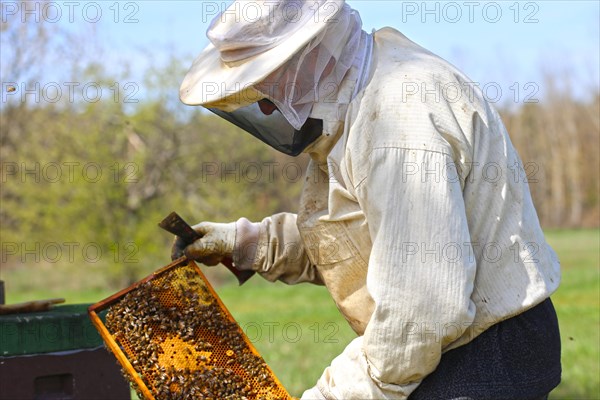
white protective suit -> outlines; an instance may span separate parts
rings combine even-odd
[[[483,99],[480,91],[452,66],[389,27],[375,32],[372,62],[367,84],[350,103],[345,114],[340,116],[335,104],[317,103],[310,116],[323,119],[326,133],[307,149],[311,157],[298,215],[286,213],[274,215],[254,224],[242,218],[237,223],[237,238],[259,236],[258,246],[249,253],[243,240],[238,240],[233,259],[240,268],[255,270],[267,279],[291,283],[310,282],[326,285],[340,311],[358,335],[325,371],[314,388],[305,392],[303,398],[350,399],[406,398],[437,365],[443,352],[465,344],[492,325],[527,310],[550,296],[561,281],[557,256],[546,243],[531,198],[522,165],[497,112]],[[339,100],[350,99],[358,74],[352,69],[338,92]]]

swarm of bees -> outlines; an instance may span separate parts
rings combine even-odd
[[[105,326],[121,348],[139,377],[156,399],[289,399],[288,393],[274,380],[270,370],[261,357],[252,351],[238,325],[223,311],[202,280],[192,269],[182,266],[155,279],[146,282],[129,292],[107,310]],[[142,394],[129,373],[122,371],[142,399]]]

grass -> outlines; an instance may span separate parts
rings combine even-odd
[[[282,383],[291,394],[299,397],[303,391],[314,385],[324,369],[355,335],[338,311],[325,288],[312,285],[287,286],[282,284],[270,284],[264,281],[257,280],[242,287],[227,286],[219,289],[220,296],[255,346],[265,359]]]
[[[581,231],[555,231],[547,232],[547,240],[557,253],[561,261],[562,273],[562,283],[557,292],[552,296],[557,312],[561,330],[563,375],[561,384],[551,395],[550,399],[600,399],[600,230],[583,230]]]
[[[354,335],[338,311],[324,288],[310,285],[289,286],[270,283],[255,277],[242,287],[227,283],[216,288],[223,301],[291,395],[300,396],[304,390],[312,386],[332,359],[341,352]],[[547,231],[547,240],[557,252],[561,261],[563,275],[560,288],[553,296],[561,327],[562,345],[563,381],[551,395],[550,399],[600,399],[600,230]],[[7,303],[51,297],[65,297],[71,303],[99,301],[121,288],[111,288],[101,268],[83,268],[72,265],[45,267],[13,268],[0,271],[7,286]]]

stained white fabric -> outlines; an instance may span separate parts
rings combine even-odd
[[[334,102],[333,97],[351,66],[356,63],[364,66],[364,59],[356,56],[364,53],[364,47],[360,47],[362,31],[362,22],[358,13],[346,4],[327,24],[327,28],[310,41],[308,45],[262,81],[254,85],[254,88],[274,103],[294,128],[299,130],[306,121],[310,114],[314,104],[318,102]]]
[[[425,377],[436,368],[444,351],[466,344],[490,326],[539,304],[557,289],[561,272],[556,255],[545,241],[518,156],[496,111],[469,80],[452,66],[392,29],[386,28],[375,33],[371,73],[367,84],[350,103],[342,119],[337,105],[317,104],[329,136],[323,136],[307,150],[311,156],[298,214],[279,213],[251,226],[259,232],[250,267],[270,281],[280,280],[288,283],[311,282],[325,285],[345,318],[358,335],[323,373],[316,386],[306,392],[304,398],[349,399],[406,399]],[[352,83],[342,81],[338,95],[342,101],[350,99],[357,77]]]

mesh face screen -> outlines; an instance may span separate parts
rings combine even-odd
[[[115,355],[123,367],[124,373],[140,396],[159,399],[289,399],[290,397],[224,306],[195,263],[184,259],[180,259],[121,292],[89,308],[90,316],[109,348]],[[106,310],[105,324],[96,314]]]

